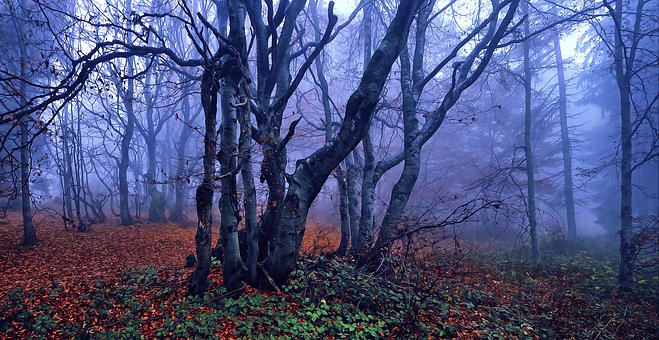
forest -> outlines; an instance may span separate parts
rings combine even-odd
[[[333,339],[416,338],[504,339],[511,338],[654,338],[659,332],[659,1],[647,0],[98,0],[2,0],[0,10],[0,338],[138,339],[143,338],[328,338]]]

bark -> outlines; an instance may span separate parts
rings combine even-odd
[[[220,215],[221,240],[223,252],[223,270],[224,284],[228,292],[239,294],[242,290],[242,281],[247,271],[242,261],[238,239],[238,227],[239,217],[237,193],[237,181],[236,176],[238,151],[237,144],[237,116],[234,99],[237,94],[237,83],[240,79],[240,73],[236,79],[225,79],[221,88],[222,104],[222,117],[220,151],[219,155],[221,179],[221,194],[219,203]],[[238,63],[234,58],[233,62]]]
[[[405,47],[400,57],[401,63],[401,90],[403,98],[403,103],[404,143],[405,157],[403,170],[399,179],[393,187],[391,196],[387,211],[384,217],[376,245],[376,249],[382,250],[386,253],[390,248],[390,244],[396,236],[396,228],[401,221],[407,203],[413,188],[417,180],[420,168],[421,154],[421,141],[419,138],[418,120],[416,116],[416,106],[417,104],[412,91],[412,85],[409,56]]]
[[[85,201],[83,187],[84,173],[85,175],[82,151],[82,146],[83,146],[81,137],[82,133],[81,126],[81,119],[78,119],[74,137],[75,142],[73,162],[72,162],[75,166],[75,173],[74,178],[75,186],[73,192],[75,193],[74,200],[78,222],[78,226],[77,230],[80,232],[87,232],[91,230],[90,226],[87,223],[81,216],[81,201]],[[85,205],[85,216],[88,217],[87,209],[87,205]],[[80,112],[78,112],[78,117],[80,117]]]
[[[252,165],[252,143],[250,113],[246,106],[240,106],[238,115],[241,131],[239,143],[241,167],[241,176],[243,184],[244,196],[244,204],[245,226],[248,238],[247,245],[247,278],[250,283],[256,284],[258,276],[257,269],[259,249],[259,236],[257,216],[256,190]],[[241,98],[241,103],[247,102],[247,96],[243,92]]]
[[[196,193],[196,199],[198,223],[195,238],[196,253],[197,259],[195,269],[190,278],[188,293],[192,295],[203,295],[208,287],[207,277],[210,271],[211,253],[212,218],[212,207],[214,192],[213,184],[215,177],[216,139],[216,127],[218,83],[213,68],[205,68],[201,83],[201,100],[204,113],[205,128],[204,141],[204,155],[203,159],[204,175],[203,181],[198,187]]]
[[[141,178],[143,175],[143,165],[142,160],[143,156],[143,152],[134,152],[135,157],[130,161],[129,166],[130,169],[136,182],[134,186],[133,203],[134,201],[134,216],[136,220],[141,219],[142,206],[146,203],[148,193],[147,184],[143,182],[144,183],[137,183],[137,179]],[[142,146],[138,140],[133,140],[133,147],[135,151],[140,150]],[[134,123],[133,128],[136,124]]]
[[[340,231],[340,236],[341,236],[339,245],[336,251],[336,256],[344,256],[346,253],[349,245],[350,239],[356,240],[357,238],[351,236],[351,232],[350,217],[348,205],[348,197],[346,181],[346,177],[343,169],[339,166],[336,171],[335,176],[336,177],[339,196]]]
[[[198,225],[195,237],[195,244],[197,260],[194,271],[190,277],[188,292],[189,295],[199,296],[204,294],[208,288],[207,278],[210,271],[211,246],[212,224],[212,206],[214,189],[211,182],[205,180],[197,187],[196,194],[196,205],[197,209]]]
[[[224,76],[221,89],[222,101],[221,148],[218,156],[221,168],[222,184],[220,201],[219,205],[221,217],[221,238],[223,249],[223,271],[224,285],[230,294],[240,294],[243,289],[242,282],[248,271],[242,259],[238,234],[238,223],[240,219],[238,205],[237,175],[238,161],[238,142],[237,138],[238,110],[242,114],[243,107],[238,108],[236,99],[244,97],[240,93],[240,85],[243,80],[243,65],[239,56],[233,55],[224,60],[223,69]],[[234,47],[245,53],[244,48],[244,11],[238,0],[231,0],[229,6],[229,16],[230,28],[229,39]],[[254,276],[256,262],[251,265]]]
[[[129,225],[134,223],[134,222],[130,214],[129,203],[129,192],[127,174],[129,163],[129,154],[131,141],[134,130],[134,118],[132,95],[133,95],[132,86],[132,80],[129,80],[129,84],[124,101],[127,117],[125,129],[121,139],[121,156],[119,164],[119,178],[120,212],[121,221],[122,225]]]
[[[356,151],[354,150],[346,156],[345,162],[347,171],[346,182],[346,191],[348,203],[349,223],[349,230],[351,239],[356,240],[359,236],[359,230],[360,212],[357,189],[357,178],[359,174],[358,167],[355,161],[355,157]]]
[[[146,192],[150,197],[148,222],[160,223],[165,222],[165,201],[163,193],[157,187],[158,174],[157,171],[157,155],[156,151],[157,145],[157,137],[164,125],[164,117],[158,123],[154,119],[154,110],[155,103],[158,99],[160,86],[156,86],[154,94],[147,90],[144,95],[147,107],[145,116],[147,121],[146,126],[138,125],[139,130],[143,137],[146,145],[147,153],[147,173],[145,174]],[[147,71],[146,82],[147,87],[152,86],[153,70]],[[162,77],[162,75],[156,78],[156,85]]]
[[[236,96],[240,101],[235,106],[238,121],[240,125],[239,150],[239,159],[243,190],[244,223],[247,236],[246,246],[247,250],[246,263],[247,281],[252,284],[257,285],[258,278],[259,234],[257,215],[256,187],[254,181],[252,150],[253,145],[252,140],[249,104],[248,71],[246,44],[246,39],[244,31],[245,9],[239,2],[232,0],[230,4],[231,13],[230,20],[230,33],[229,38],[233,45],[239,53],[240,59],[236,61],[236,66],[241,68],[235,70]],[[244,266],[238,268],[243,271]],[[245,276],[242,272],[238,274]]]
[[[373,55],[358,87],[348,100],[345,117],[338,134],[328,143],[308,157],[299,161],[296,170],[290,177],[289,188],[284,201],[280,225],[277,235],[277,243],[272,255],[267,259],[266,268],[276,283],[283,283],[294,269],[305,228],[305,224],[309,208],[328,177],[338,164],[353,150],[363,137],[368,127],[368,123],[374,111],[383,87],[392,66],[403,47],[413,16],[422,1],[410,1],[407,5],[399,7],[380,45]]]
[[[532,75],[530,53],[529,40],[525,40],[523,43],[524,67],[525,111],[524,138],[524,147],[526,159],[527,191],[527,215],[529,222],[529,230],[531,241],[532,254],[531,252],[532,261],[539,261],[539,252],[537,228],[535,189],[534,171],[535,167],[532,146],[531,126],[532,120],[532,108],[531,104],[532,98]],[[529,21],[525,19],[524,26],[524,37],[530,36]],[[522,7],[524,13],[528,15],[528,4],[524,0]]]
[[[355,255],[365,252],[366,244],[371,242],[373,235],[373,215],[376,181],[374,181],[375,158],[369,128],[366,132],[362,141],[362,147],[364,155],[364,164],[362,178],[361,205],[357,237],[353,236],[352,245],[352,250]],[[364,14],[362,30],[364,38],[363,53],[363,64],[365,70],[371,57],[372,49],[372,3],[368,3],[363,7]]]
[[[572,151],[567,118],[567,86],[564,71],[564,65],[558,32],[554,31],[553,37],[558,81],[559,97],[559,109],[561,133],[562,154],[563,158],[565,200],[567,219],[567,239],[568,243],[573,245],[576,241],[577,236],[577,232],[575,214],[575,209],[572,176]]]
[[[166,201],[165,194],[157,189],[155,185],[151,185],[151,188],[149,192],[150,199],[149,210],[149,216],[148,218],[149,222],[157,223],[161,223],[165,222],[165,207]]]
[[[632,205],[632,136],[633,138],[631,115],[632,108],[631,97],[631,81],[634,70],[635,59],[640,38],[641,20],[643,9],[646,1],[639,0],[636,7],[634,25],[631,33],[631,43],[627,51],[622,39],[623,27],[623,0],[615,0],[615,11],[612,13],[615,25],[614,58],[615,75],[620,97],[621,137],[621,167],[620,171],[621,193],[621,206],[620,215],[621,219],[620,240],[620,264],[618,276],[618,282],[621,290],[628,291],[633,290],[635,258],[636,248],[634,244]]]
[[[364,163],[362,183],[361,202],[361,209],[360,214],[358,239],[352,244],[352,249],[355,254],[359,254],[364,252],[367,246],[373,240],[374,232],[374,224],[375,188],[381,176],[375,164],[375,160],[372,142],[370,132],[367,131],[362,141],[364,156]]]
[[[21,244],[24,246],[34,246],[37,242],[36,232],[32,218],[32,212],[30,186],[31,158],[31,146],[29,142],[30,136],[29,126],[30,122],[29,115],[25,114],[19,120],[20,176],[21,205],[23,224],[23,235]],[[15,21],[15,25],[19,38],[17,70],[21,76],[17,101],[20,107],[25,107],[27,103],[25,98],[29,98],[27,88],[28,73],[26,68],[29,63],[29,58],[27,50],[28,45],[27,34],[23,25]],[[24,1],[21,1],[21,9],[16,9],[23,12],[18,16],[27,19],[26,5]]]
[[[259,133],[263,152],[263,160],[261,164],[261,182],[266,182],[268,186],[267,208],[259,223],[260,241],[260,257],[268,256],[273,248],[282,211],[282,203],[284,199],[286,190],[286,176],[287,152],[285,139],[290,137],[281,138],[281,128],[284,106],[283,104],[276,104],[268,108],[270,113],[265,120],[267,122],[261,128]],[[290,65],[291,61],[287,54],[283,63],[284,67],[280,68],[276,83],[275,99],[281,97],[291,84]],[[292,131],[298,122],[294,122],[288,129]]]
[[[73,213],[72,186],[73,180],[72,161],[70,145],[70,140],[71,136],[68,119],[69,117],[69,105],[65,105],[62,124],[63,128],[62,158],[61,173],[63,188],[62,187],[63,201],[63,214],[65,217],[65,230],[67,222],[73,222],[74,217]]]
[[[125,90],[123,101],[126,114],[126,124],[124,132],[121,139],[121,146],[120,151],[121,155],[119,165],[119,187],[120,215],[122,225],[129,225],[135,223],[130,214],[129,203],[129,192],[127,174],[130,161],[129,156],[130,147],[135,125],[135,118],[133,106],[134,96],[134,66],[132,58],[126,59],[127,65],[126,75],[128,80],[127,88]],[[125,9],[126,7],[126,13],[130,13],[132,5],[131,0],[126,0]],[[130,42],[132,35],[129,31],[127,38]]]
[[[28,120],[30,118],[26,115],[20,119],[20,142],[21,148],[20,152],[21,166],[21,200],[23,224],[23,231],[22,246],[34,246],[37,242],[36,231],[33,223],[32,216],[30,185],[30,171],[31,167],[30,156]],[[21,84],[21,89],[25,91],[25,85]]]

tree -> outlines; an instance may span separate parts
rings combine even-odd
[[[557,30],[554,30],[552,36],[554,47],[559,95],[559,111],[561,134],[561,139],[563,162],[564,193],[567,218],[567,237],[568,243],[574,244],[577,237],[577,231],[575,215],[575,208],[573,182],[572,167],[572,149],[568,124],[567,103],[567,84],[565,76],[565,70],[560,43],[560,38]]]
[[[176,142],[174,146],[177,158],[175,169],[176,173],[174,180],[175,192],[175,201],[173,206],[170,211],[169,220],[175,222],[182,222],[187,220],[184,210],[184,204],[186,197],[186,187],[190,180],[186,170],[189,159],[186,152],[188,142],[192,135],[193,129],[187,125],[190,121],[195,121],[201,112],[201,109],[192,114],[190,89],[190,85],[186,82],[183,87],[181,110],[181,115],[176,115],[177,120],[181,120],[183,122],[179,136],[178,142]]]
[[[633,144],[634,130],[645,121],[645,116],[651,112],[657,101],[658,95],[645,104],[641,109],[636,105],[632,91],[637,81],[644,81],[638,76],[639,68],[645,67],[640,61],[644,54],[643,40],[653,38],[653,34],[648,32],[648,20],[651,26],[653,21],[647,18],[649,9],[645,8],[647,2],[643,0],[635,1],[635,9],[626,9],[626,3],[620,0],[614,2],[604,1],[609,13],[613,20],[614,25],[612,34],[614,39],[612,46],[616,83],[619,91],[621,128],[620,135],[621,140],[620,179],[621,196],[620,211],[621,226],[620,231],[620,264],[618,277],[620,288],[624,290],[632,290],[634,281],[634,265],[636,248],[632,229],[633,225],[632,204],[632,171],[639,165],[657,156],[652,154],[634,164]],[[632,121],[632,115],[633,111],[640,120]],[[656,53],[652,62],[656,63]]]
[[[50,38],[47,30],[42,29],[45,18],[41,16],[38,10],[38,4],[24,0],[22,1],[9,1],[1,5],[8,21],[3,23],[2,31],[8,42],[6,49],[3,53],[3,61],[0,65],[0,72],[2,83],[0,94],[2,109],[6,112],[11,112],[26,105],[32,96],[37,92],[30,82],[48,78],[48,72],[34,66],[53,55],[53,51]],[[14,115],[3,113],[1,118],[7,122],[13,122],[10,126],[2,128],[3,135],[1,139],[0,156],[2,157],[3,173],[7,173],[6,166],[14,167],[18,165],[20,172],[19,185],[14,184],[10,190],[16,189],[20,190],[22,216],[23,220],[23,233],[22,246],[34,246],[37,241],[36,232],[32,218],[31,174],[36,162],[32,159],[32,145],[35,138],[34,134],[44,123],[36,112],[29,115]],[[9,138],[14,136],[13,131],[18,126],[18,139],[10,143]],[[20,154],[17,162],[14,155],[16,151]],[[13,198],[16,194],[11,194],[9,198]]]
[[[450,54],[446,57],[427,75],[423,76],[423,51],[428,17],[431,13],[427,12],[417,22],[415,49],[412,71],[409,71],[410,65],[406,52],[401,55],[401,65],[403,69],[401,83],[403,94],[403,107],[405,126],[405,144],[403,152],[377,165],[375,174],[379,175],[403,160],[405,161],[402,174],[392,190],[391,199],[380,230],[375,248],[379,252],[383,247],[386,253],[392,242],[399,237],[396,228],[401,219],[419,172],[421,148],[431,138],[441,125],[449,110],[458,100],[461,94],[478,79],[485,69],[500,41],[508,34],[508,28],[512,23],[519,1],[493,1],[491,13],[488,18],[474,28],[467,37],[461,40]],[[451,85],[440,103],[429,115],[423,127],[419,130],[416,116],[416,105],[425,85],[445,66],[456,56],[458,51],[487,27],[487,30],[463,61],[453,63]],[[507,7],[504,18],[498,23],[499,14]]]
[[[537,225],[537,216],[535,190],[535,163],[532,146],[531,135],[532,109],[531,100],[532,102],[532,76],[529,41],[530,32],[528,14],[528,4],[525,0],[522,4],[522,8],[527,18],[524,23],[524,35],[527,39],[523,43],[524,62],[523,73],[525,96],[525,102],[524,109],[525,113],[524,134],[524,148],[526,159],[527,191],[527,205],[529,226],[529,230],[532,252],[531,256],[534,261],[539,261],[539,251]]]
[[[350,179],[351,174],[346,171],[347,164],[342,164],[337,167],[334,173],[337,183],[337,187],[339,194],[340,232],[340,243],[336,251],[337,256],[345,256],[351,239],[353,240],[353,246],[356,239],[355,232],[358,232],[358,222],[354,224],[351,218],[356,216],[350,213],[350,209],[357,209],[356,205],[350,207],[349,200],[349,183],[354,184],[354,178]],[[325,50],[317,58],[315,65],[315,70],[314,83],[320,90],[319,96],[322,104],[324,121],[324,139],[325,143],[329,142],[332,138],[334,133],[332,109],[330,105],[330,90],[325,73]],[[317,0],[312,0],[309,4],[309,9],[314,37],[315,41],[320,41],[321,35]]]
[[[290,184],[283,203],[283,210],[277,235],[278,242],[272,254],[266,262],[266,266],[275,282],[280,283],[285,281],[290,273],[294,269],[305,228],[305,222],[310,205],[331,172],[359,142],[368,128],[368,121],[372,114],[379,99],[380,92],[395,60],[403,47],[412,18],[421,1],[412,1],[408,6],[399,6],[386,34],[370,60],[358,87],[350,97],[346,106],[345,116],[337,135],[328,143],[308,157],[299,161],[295,171],[289,178]]]
[[[77,189],[82,205],[76,212],[99,205],[85,202],[93,194],[83,187],[97,178],[111,196],[119,186],[120,214],[126,224],[139,217],[139,210],[151,194],[150,219],[161,221],[163,207],[155,197],[167,195],[159,185],[167,180],[169,144],[158,147],[159,131],[176,132],[176,199],[171,218],[183,217],[184,185],[196,186],[197,230],[195,238],[197,261],[189,283],[189,294],[202,295],[207,289],[212,256],[222,257],[224,284],[230,293],[241,293],[244,283],[276,291],[296,266],[310,208],[331,174],[336,175],[341,198],[342,240],[338,253],[345,254],[350,246],[357,256],[374,246],[373,256],[384,256],[395,242],[422,229],[437,228],[440,224],[405,231],[405,220],[415,212],[414,189],[435,164],[424,167],[424,145],[428,150],[445,119],[458,122],[461,108],[482,103],[464,102],[464,97],[479,97],[468,89],[490,85],[480,77],[488,74],[488,66],[517,42],[525,42],[526,130],[527,169],[533,175],[531,148],[531,127],[529,39],[537,34],[530,32],[527,20],[525,34],[509,40],[523,23],[515,21],[519,0],[493,0],[479,7],[477,17],[464,30],[459,19],[448,30],[460,37],[441,42],[446,51],[436,48],[432,28],[449,10],[462,11],[451,3],[439,9],[435,1],[412,0],[377,13],[374,3],[361,2],[345,23],[339,25],[330,1],[325,14],[318,1],[310,1],[305,22],[306,1],[217,0],[210,9],[199,3],[180,2],[176,7],[134,6],[130,0],[108,11],[114,14],[98,24],[76,10],[71,25],[97,31],[78,48],[67,52],[57,64],[57,74],[47,81],[33,81],[40,92],[0,116],[3,125],[45,112],[59,123],[68,123],[61,114],[74,101],[86,109],[76,131],[80,143],[84,124],[98,135],[107,133],[120,140],[103,156],[89,154],[93,148],[70,148],[78,170],[66,172],[79,183],[64,185]],[[329,97],[331,77],[339,73],[328,66],[333,56],[327,47],[363,7],[363,74],[343,109]],[[324,118],[323,129],[322,147],[296,150],[303,112],[290,111],[289,99],[305,97],[313,81]],[[401,163],[401,174],[395,180],[375,245],[372,241],[376,186],[384,174]],[[401,132],[401,140],[392,137],[391,151],[377,163],[375,159],[378,138]],[[203,156],[190,155],[189,141],[195,130],[203,133]],[[467,212],[446,223],[457,223],[480,209],[473,201],[455,205]],[[200,101],[204,127],[194,126],[195,103]],[[363,164],[362,205],[360,212],[356,178]],[[131,216],[128,192],[140,191],[135,204],[136,214]],[[219,222],[218,245],[212,250],[213,226]],[[113,183],[114,168],[108,165],[113,158],[119,165],[119,179]],[[165,120],[173,115],[185,123],[180,129]],[[167,87],[168,82],[180,82],[181,96]],[[219,195],[220,218],[213,219],[213,207]],[[493,159],[504,153],[488,144]],[[512,169],[519,171],[523,164],[513,156]],[[372,27],[376,21],[388,26],[384,32]],[[195,177],[195,157],[204,168]],[[9,74],[17,79],[27,77],[17,70]],[[257,199],[263,197],[263,212],[259,215]],[[260,163],[259,175],[253,174],[254,161]],[[449,160],[455,151],[446,151],[442,156]],[[135,128],[144,138],[133,138]],[[361,142],[364,158],[356,149]],[[104,97],[96,103],[90,103],[94,97]],[[402,116],[398,124],[389,118]],[[534,97],[538,107],[545,102]],[[382,39],[373,52],[379,34]],[[395,176],[389,173],[383,183]],[[244,221],[244,234],[238,233]]]

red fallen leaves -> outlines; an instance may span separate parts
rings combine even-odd
[[[108,223],[94,225],[92,232],[84,233],[64,229],[58,217],[38,215],[35,219],[35,225],[37,229],[38,243],[35,247],[20,247],[22,228],[20,215],[13,214],[8,217],[9,223],[0,225],[0,302],[12,288],[21,287],[28,289],[48,285],[56,281],[67,287],[67,283],[90,282],[95,278],[110,278],[127,268],[139,268],[149,266],[157,267],[164,265],[170,268],[182,268],[186,254],[195,252],[194,237],[196,228],[182,227],[173,223],[155,224],[149,223],[121,226],[116,219]],[[333,251],[338,243],[335,233],[328,227],[310,223],[303,244],[303,252],[313,253]],[[215,227],[212,244],[214,244],[219,230]]]
[[[106,291],[114,291],[126,286],[119,274],[124,270],[149,266],[157,268],[162,265],[181,270],[178,275],[168,270],[158,271],[158,278],[163,281],[149,289],[140,285],[134,295],[141,301],[150,301],[153,305],[149,310],[140,312],[140,318],[144,321],[140,326],[140,333],[146,337],[155,337],[155,332],[164,325],[165,320],[172,317],[177,305],[184,300],[187,290],[187,278],[191,270],[182,270],[185,256],[195,250],[194,240],[195,228],[186,228],[173,224],[138,224],[130,226],[120,226],[116,220],[111,223],[94,225],[92,232],[86,233],[64,230],[59,218],[38,216],[35,220],[39,241],[36,247],[27,248],[19,246],[21,238],[21,221],[19,215],[10,215],[8,223],[0,225],[0,301],[4,301],[11,290],[18,287],[24,288],[26,292],[36,292],[24,301],[32,311],[38,304],[51,306],[53,318],[60,325],[77,323],[91,331],[115,330],[123,326],[108,324],[108,315],[97,314],[96,309],[90,306],[91,300],[83,297],[96,291],[97,282],[102,281]],[[233,333],[236,324],[231,320],[224,320],[217,337],[226,337]],[[316,241],[326,238],[318,236],[312,225],[307,233],[314,238],[303,243],[306,250],[315,249]],[[214,288],[222,285],[222,272],[217,268],[210,272],[209,280]],[[107,306],[107,314],[118,316],[126,312],[125,306]],[[19,335],[27,331],[20,323],[15,323],[9,334]],[[192,312],[188,317],[210,312],[206,306]],[[53,296],[48,293],[55,286],[59,287],[59,293]],[[258,294],[257,290],[247,287],[245,294]],[[166,286],[170,291],[165,295],[161,294]],[[57,337],[58,329],[48,335]],[[40,287],[48,288],[41,294]],[[332,241],[324,241],[326,247]]]
[[[96,225],[91,233],[64,231],[59,219],[52,217],[39,217],[35,220],[39,239],[38,245],[31,248],[20,247],[21,227],[19,215],[10,216],[8,224],[0,224],[0,302],[13,287],[22,287],[34,291],[36,287],[51,286],[55,280],[61,283],[62,291],[57,297],[39,296],[28,301],[31,307],[43,303],[52,306],[55,320],[66,323],[81,322],[89,304],[79,297],[94,291],[94,279],[102,279],[108,289],[118,289],[122,285],[117,274],[127,268],[166,265],[171,268],[181,268],[188,253],[194,252],[194,228],[183,228],[173,224],[141,224],[125,227],[119,226],[117,222]],[[432,271],[426,279],[436,283],[450,305],[446,315],[430,310],[420,310],[420,318],[430,324],[455,326],[458,338],[477,338],[488,335],[487,331],[508,322],[530,338],[537,337],[538,326],[543,323],[566,334],[595,334],[607,327],[619,336],[647,334],[656,329],[656,320],[641,320],[656,317],[656,311],[652,306],[635,301],[628,302],[629,309],[614,293],[610,299],[597,300],[604,305],[597,307],[588,293],[575,285],[576,273],[569,274],[527,273],[522,278],[512,279],[493,263],[464,259],[456,268]],[[166,318],[174,314],[175,304],[182,301],[187,289],[186,277],[190,269],[175,275],[168,271],[158,271],[162,283],[149,289],[141,289],[134,293],[142,301],[151,301],[158,306],[145,312],[141,316],[145,322],[139,326],[141,334],[147,338],[155,337],[155,331],[163,326]],[[332,252],[338,243],[338,230],[310,222],[303,243],[304,253]],[[463,290],[479,290],[485,292],[481,305],[468,308],[464,302]],[[230,337],[236,326],[233,320],[222,320],[216,336],[223,338]],[[92,328],[99,330],[116,328],[120,326],[107,325],[103,315],[96,315],[91,311]],[[222,283],[221,271],[213,270],[209,278],[214,288]],[[525,320],[503,318],[497,310],[503,309],[513,316],[523,315]],[[441,262],[439,258],[427,256],[428,268],[434,268],[431,264]],[[287,311],[301,308],[298,302],[291,301],[286,307]],[[202,307],[187,316],[208,313],[210,309]],[[14,335],[23,335],[26,330],[15,324]],[[247,287],[245,294],[269,294]],[[121,309],[114,306],[108,309],[110,313],[121,313]],[[167,295],[161,295],[164,285],[172,291]],[[644,327],[645,332],[638,332],[638,327]]]
[[[0,300],[4,299],[9,291],[16,287],[33,288],[50,284],[55,281],[60,282],[65,288],[70,283],[76,284],[82,281],[90,281],[96,277],[106,278],[111,277],[128,268],[166,265],[173,268],[180,268],[183,263],[182,258],[187,254],[194,251],[194,228],[184,228],[174,224],[138,224],[130,226],[120,226],[117,221],[93,226],[93,231],[86,233],[64,230],[60,218],[45,216],[35,217],[35,225],[37,229],[38,243],[35,247],[19,247],[22,229],[19,215],[9,215],[9,223],[0,225]]]

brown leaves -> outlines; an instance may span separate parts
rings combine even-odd
[[[38,245],[30,248],[20,247],[22,227],[19,214],[9,215],[9,223],[0,226],[0,300],[4,299],[8,291],[16,287],[32,288],[48,285],[57,280],[65,286],[70,283],[77,284],[83,281],[89,282],[96,277],[111,278],[126,268],[165,265],[172,268],[182,268],[186,254],[194,251],[194,228],[184,228],[174,224],[139,224],[131,226],[120,226],[118,221],[94,225],[92,232],[84,233],[64,230],[60,219],[53,217],[35,217],[35,225],[37,229]]]

